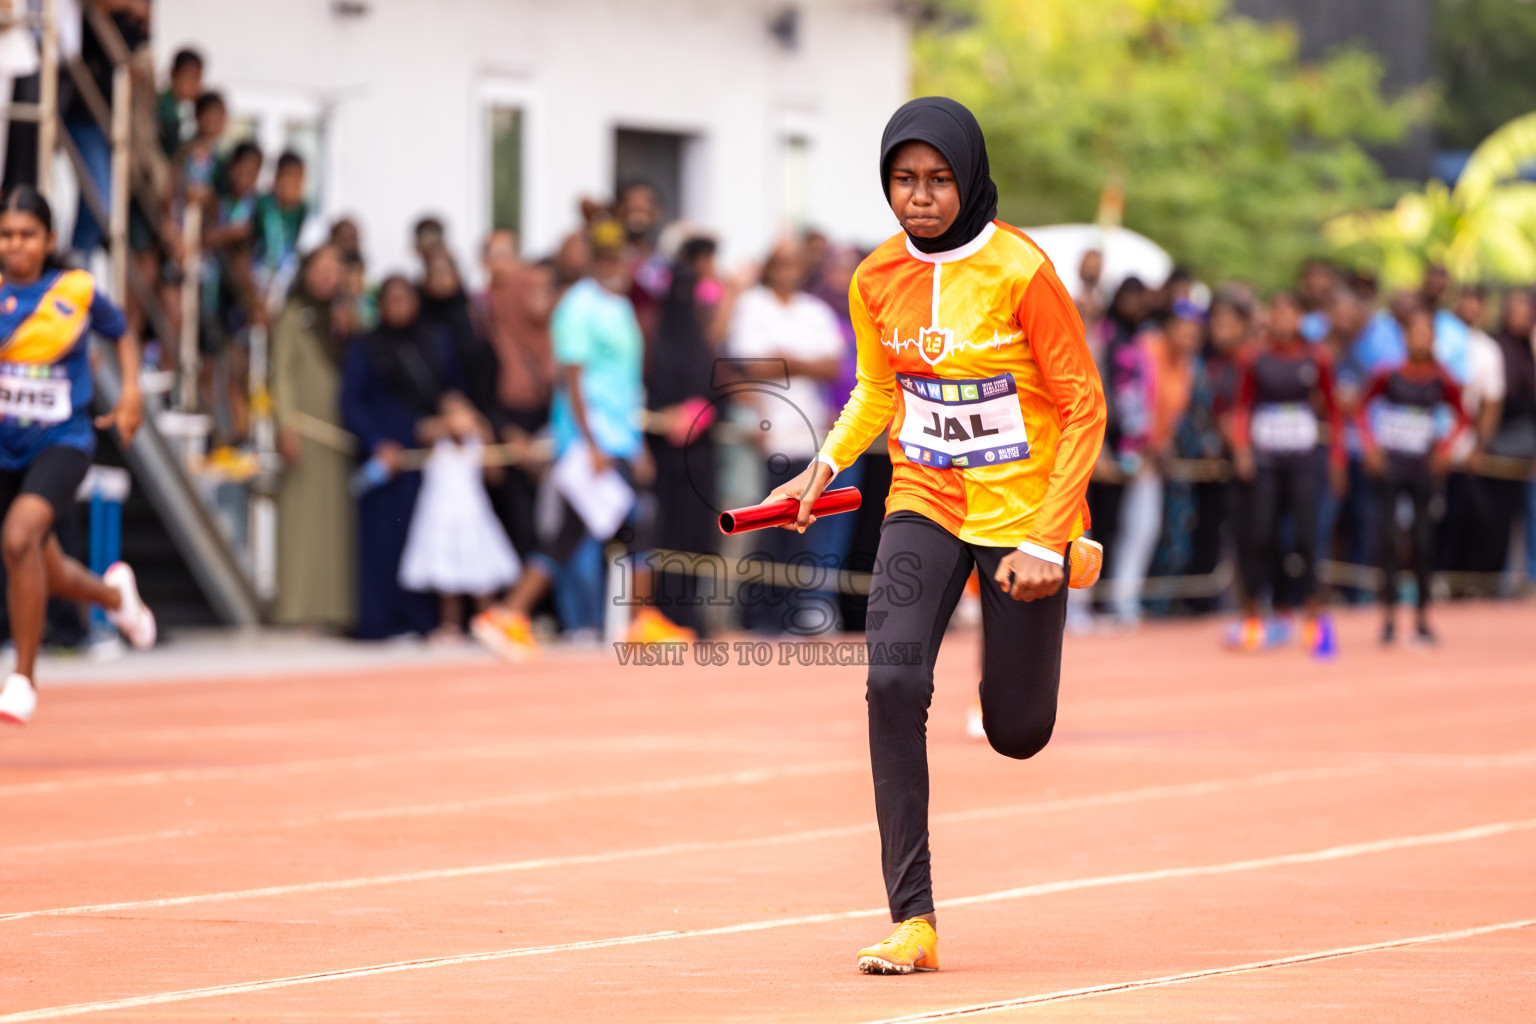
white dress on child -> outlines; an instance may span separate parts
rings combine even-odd
[[[461,444],[446,440],[437,442],[424,467],[422,485],[414,508],[398,578],[404,589],[454,595],[486,596],[513,584],[522,571],[520,561],[491,505],[483,483],[482,446],[478,439]]]

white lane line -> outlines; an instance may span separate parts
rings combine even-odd
[[[0,848],[0,855],[19,855],[103,847],[118,848],[127,844],[192,838],[231,833],[266,832],[283,829],[294,829],[331,824],[466,813],[484,810],[557,803],[565,801],[672,793],[719,787],[757,784],[774,780],[810,777],[867,769],[867,760],[847,760],[793,765],[778,768],[750,769],[706,775],[603,786],[585,787],[478,798],[449,802],[348,810],[262,822],[188,828],[75,840],[62,840]]]
[[[80,839],[67,839],[0,847],[0,856],[83,850],[238,833],[307,828],[331,824],[466,813],[568,800],[663,792],[722,784],[752,781],[750,771],[685,780],[670,780],[619,787],[596,787],[445,802],[347,810],[269,821],[193,827]],[[1186,796],[1244,787],[1353,777],[1399,767],[1474,768],[1517,767],[1536,763],[1536,749],[1495,755],[1388,755],[1383,758],[1207,782],[1151,787],[1102,795],[1006,806],[933,819],[958,821],[1061,808],[1090,807],[1165,796]],[[828,772],[864,765],[863,761],[828,763]],[[815,766],[804,766],[805,774],[817,774]],[[801,773],[788,769],[789,776]]]
[[[163,770],[0,785],[0,796],[43,794],[85,789],[144,786],[169,783],[287,776],[332,771],[367,769],[403,764],[496,759],[506,757],[531,757],[563,752],[687,751],[732,753],[763,749],[779,752],[808,746],[794,741],[774,741],[769,743],[738,736],[680,735],[533,738],[494,744],[449,748],[436,748],[285,762]]]
[[[146,901],[128,901],[0,914],[0,922],[36,917],[85,914],[279,896],[539,869],[607,863],[647,857],[783,845],[857,836],[876,831],[873,822],[733,840],[705,840],[584,855],[572,855],[442,869],[170,897]],[[1148,800],[1195,796],[1308,781],[1332,780],[1379,770],[1380,764],[1359,764],[1287,771],[1190,783],[1145,787],[1129,790],[944,813],[931,816],[931,824],[958,823],[1002,818],[1011,816],[1127,804]],[[759,770],[712,777],[741,783],[763,781],[775,776]],[[863,767],[863,761],[826,765],[830,768]],[[670,780],[679,790],[689,788],[691,780]],[[669,783],[641,784],[656,792]],[[628,787],[612,787],[610,794],[621,789],[630,793]]]
[[[668,940],[742,934],[794,926],[822,924],[887,915],[886,907],[765,920],[703,929],[666,931],[569,943],[418,959],[271,979],[44,1008],[0,1016],[0,1023],[40,1020],[240,994],[430,968],[661,942]],[[989,894],[938,901],[940,908],[1010,900],[1026,895],[1174,877],[1225,873],[1273,865],[1324,861],[1392,849],[1461,841],[1536,827],[1535,819],[1524,822],[1506,822],[1442,833],[1377,841],[1296,854],[1201,867],[1110,876],[1013,889]],[[1486,932],[1529,926],[1534,919],[1359,947],[1359,951],[1427,941],[1448,940]],[[1221,972],[1221,968],[1151,981],[1167,984]],[[1087,995],[1134,986],[1135,982],[1075,991]],[[1319,959],[1323,955],[1310,953],[1300,959]],[[1266,960],[1260,966],[1287,962]],[[1074,998],[1070,994],[1057,993],[1056,998]],[[1331,955],[1347,955],[1347,951],[1329,951]]]
[[[509,959],[552,953],[622,946],[685,936],[684,932],[658,932],[625,937],[540,947],[530,947],[481,953],[402,961],[370,967],[321,972],[269,980],[176,991],[96,1002],[73,1004],[0,1015],[0,1024],[53,1019],[99,1012],[129,1009],[228,995],[252,993],[335,980],[343,980],[436,967]]]
[[[0,847],[0,856],[16,856],[97,848],[116,848],[129,844],[190,839],[216,835],[305,828],[331,824],[465,813],[570,800],[671,792],[721,785],[732,785],[863,768],[862,760],[797,766],[786,769],[738,772],[620,786],[596,787],[472,799],[463,801],[340,811],[267,822],[162,830],[153,832]],[[1190,783],[1154,786],[1094,795],[1053,799],[933,815],[932,823],[984,820],[1024,814],[1108,806],[1154,799],[1204,795],[1254,787],[1340,779],[1375,773],[1398,766],[1399,760],[1382,760],[1300,769]],[[1496,755],[1467,757],[1455,762],[1435,762],[1436,767],[1502,767],[1536,760],[1536,751],[1515,761]],[[867,826],[853,826],[847,829],[790,834],[796,837],[825,838],[831,835],[852,835],[868,830]],[[770,837],[758,841],[766,844],[785,841],[783,837]],[[639,856],[652,855],[647,851],[638,851]]]
[[[1375,853],[1469,841],[1536,829],[1536,819],[1500,822],[1449,831],[1342,845],[1304,853],[1288,854],[1228,862],[1223,864],[1161,869],[1038,884],[969,897],[960,897],[937,901],[938,906],[957,907],[1003,900],[1115,885],[1224,874],[1345,859]]]
[[[782,770],[767,770],[769,774],[746,771],[686,779],[608,787],[593,787],[538,793],[508,795],[447,802],[337,811],[270,821],[158,830],[149,832],[81,839],[56,840],[0,848],[0,855],[25,855],[201,837],[210,835],[312,827],[329,824],[464,813],[577,799],[673,791],[719,784],[736,784],[776,777],[773,771],[783,771],[789,776],[861,768],[868,763],[862,760],[826,763]],[[1371,773],[1393,766],[1390,761],[1365,761],[1199,783],[1152,787],[1091,797],[1069,798],[1063,803],[1051,801],[1018,805],[1002,809],[1002,813],[1013,813],[1015,808],[1096,806],[1105,801],[1112,803],[1169,795],[1180,796],[1223,791],[1227,788],[1346,777]],[[988,816],[995,812],[985,810],[972,813]]]
[[[1064,752],[1101,760],[1156,760],[1178,762],[1203,762],[1218,761],[1230,767],[1235,761],[1268,761],[1276,759],[1348,758],[1344,764],[1367,761],[1393,767],[1471,768],[1492,767],[1518,767],[1536,763],[1536,747],[1492,754],[1465,754],[1380,751],[1348,751],[1319,749],[1192,746],[1172,746],[1142,743],[1102,742],[1075,739],[1070,733],[1063,733],[1055,742],[1061,744]]]
[[[1536,925],[1536,918],[1351,946],[1285,957],[1144,979],[1085,987],[967,1006],[950,1008],[870,1021],[864,1024],[908,1024],[976,1015],[1041,1004],[1074,1000],[1095,996],[1177,984],[1207,978],[1258,971],[1422,944],[1454,941],[1489,934],[1526,928]]]
[[[732,840],[698,841],[615,851],[361,877],[133,901],[44,909],[0,914],[0,923],[38,918],[110,913],[346,890],[385,885],[418,883],[550,868],[611,863],[648,857],[759,848],[861,835],[873,831],[872,825],[864,824]],[[1331,847],[1318,851],[1228,862],[1224,864],[1170,868],[1042,883],[970,897],[957,897],[938,901],[937,906],[954,907],[1115,885],[1229,873],[1347,858],[1373,853],[1472,840],[1536,829],[1536,819],[1495,823],[1458,830]],[[955,812],[954,820],[977,820],[990,812]],[[849,912],[856,916],[871,912]]]

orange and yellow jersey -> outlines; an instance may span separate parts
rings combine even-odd
[[[1030,553],[1059,560],[1089,524],[1085,493],[1103,439],[1106,416],[1103,389],[1074,304],[1043,252],[1017,228],[996,221],[965,247],[936,255],[919,252],[899,233],[861,262],[850,286],[850,309],[857,342],[857,385],[817,456],[837,469],[850,465],[887,427],[894,476],[885,511],[912,510],[934,521],[969,544],[1022,548]]]

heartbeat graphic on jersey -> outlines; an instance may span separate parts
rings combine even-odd
[[[952,332],[947,329],[921,329],[917,337],[902,339],[897,329],[893,328],[889,339],[881,335],[880,344],[898,354],[908,348],[917,348],[925,361],[934,364],[946,357],[968,350],[985,349],[1001,349],[1018,340],[1021,334],[1017,332],[1004,336],[994,329],[992,339],[981,341],[954,341]],[[935,345],[941,336],[946,340],[942,349],[935,351]]]

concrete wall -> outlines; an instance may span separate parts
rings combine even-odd
[[[443,215],[453,244],[468,268],[489,221],[486,105],[492,99],[524,108],[523,220],[526,251],[545,254],[575,222],[578,197],[610,195],[614,173],[614,130],[621,127],[688,133],[697,140],[688,150],[684,214],[719,231],[729,259],[758,257],[781,229],[780,139],[788,133],[810,138],[809,220],[842,239],[876,242],[896,229],[877,183],[876,152],[884,120],[909,95],[908,30],[892,4],[866,0],[813,0],[799,4],[798,47],[787,50],[767,29],[786,3],[754,0],[366,0],[366,14],[343,17],[329,0],[264,0],[260,3],[156,0],[156,48],[162,68],[178,45],[193,44],[206,54],[208,83],[225,91],[236,119],[253,118],[271,155],[291,137],[317,141],[321,214],[359,216],[373,273],[408,265],[410,223],[423,211]]]

